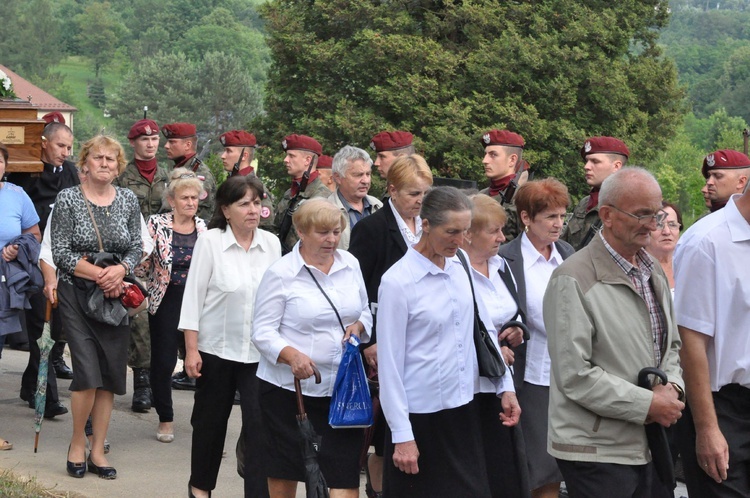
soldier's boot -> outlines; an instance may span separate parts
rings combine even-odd
[[[132,411],[144,413],[150,410],[152,403],[152,394],[150,386],[150,376],[149,369],[141,368],[133,368],[133,378],[134,390],[131,407]]]

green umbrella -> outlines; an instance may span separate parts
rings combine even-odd
[[[37,341],[40,351],[40,358],[37,383],[37,390],[35,396],[35,434],[34,452],[37,452],[41,428],[46,405],[46,395],[48,371],[49,353],[55,342],[51,337],[50,319],[53,305],[51,301],[47,300],[44,329],[41,336]]]

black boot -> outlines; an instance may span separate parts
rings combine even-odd
[[[50,355],[49,360],[52,364],[54,368],[57,379],[73,379],[73,372],[66,364],[63,357],[63,352],[65,348],[65,343],[61,341],[57,341],[50,351]]]
[[[150,385],[150,378],[149,369],[137,368],[133,368],[134,392],[132,400],[132,411],[137,412],[147,412],[151,409],[151,404],[152,395]]]

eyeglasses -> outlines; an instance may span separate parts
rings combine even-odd
[[[659,230],[663,230],[666,226],[671,231],[679,231],[680,227],[680,224],[676,222],[672,221],[670,222],[666,222],[666,223],[662,221],[661,223],[657,223],[657,229]]]
[[[652,214],[644,215],[639,216],[626,211],[620,209],[613,205],[606,205],[612,208],[637,220],[640,225],[644,226],[649,224],[653,221],[656,221],[657,227],[664,222],[665,218],[669,215],[665,211],[661,210],[656,213]]]

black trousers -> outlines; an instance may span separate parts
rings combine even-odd
[[[233,406],[235,390],[239,390],[242,414],[243,432],[245,439],[245,481],[244,488],[246,497],[268,497],[267,479],[262,467],[264,442],[262,439],[265,435],[259,403],[259,382],[256,375],[258,363],[247,364],[223,359],[217,356],[201,352],[202,364],[201,375],[197,380],[191,423],[193,428],[191,458],[191,470],[190,485],[203,490],[213,490],[215,487],[225,441],[228,421]]]
[[[574,498],[663,498],[670,495],[657,477],[653,463],[642,465],[626,465],[609,463],[587,462],[580,462],[557,459],[558,466],[563,476],[569,497]]]
[[[682,457],[688,491],[689,495],[702,498],[725,497],[750,497],[750,390],[737,384],[730,384],[721,388],[719,392],[713,393],[714,404],[720,429],[729,446],[729,468],[727,472],[727,480],[719,484],[709,477],[698,464],[696,453],[696,433],[691,411],[687,405],[683,413],[684,424],[679,425],[680,430],[677,439]]]
[[[41,291],[30,296],[31,308],[26,310],[22,317],[29,339],[29,359],[21,380],[21,393],[24,397],[29,396],[33,397],[36,391],[40,359],[40,349],[37,341],[42,335],[45,319],[47,299]],[[56,374],[53,365],[49,361],[48,369],[46,397],[47,404],[59,402]],[[58,309],[52,309],[51,334],[54,340],[61,336],[62,325]]]
[[[178,339],[184,334],[177,329],[184,291],[184,286],[169,285],[156,313],[148,316],[151,347],[150,364],[150,382],[153,395],[153,404],[159,416],[159,422],[172,422],[174,418],[172,399],[171,377],[175,367],[177,358]]]

